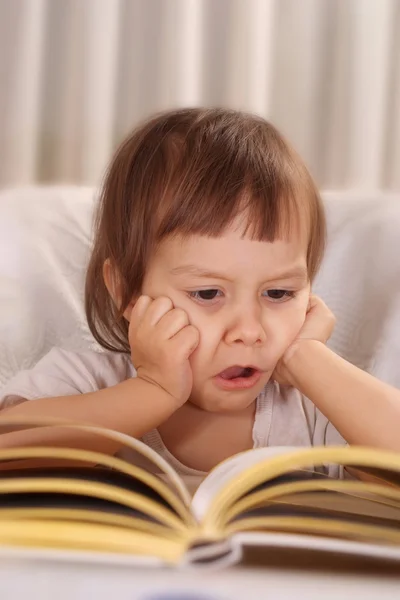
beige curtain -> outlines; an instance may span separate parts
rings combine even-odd
[[[221,105],[258,112],[280,127],[306,159],[319,184],[328,188],[400,189],[400,0],[0,0],[0,186],[48,181],[62,181],[91,184],[99,182],[114,147],[139,120],[153,112],[171,107],[190,105]]]

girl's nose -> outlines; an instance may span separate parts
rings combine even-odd
[[[246,346],[259,346],[265,343],[266,339],[266,335],[261,322],[259,311],[256,310],[252,311],[242,311],[242,313],[239,317],[235,319],[231,326],[227,331],[225,338],[226,343],[229,344],[241,343]]]

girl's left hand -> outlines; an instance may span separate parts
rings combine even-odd
[[[335,318],[333,314],[323,301],[315,295],[310,294],[310,297],[305,321],[298,335],[286,350],[276,365],[272,378],[282,385],[291,385],[288,364],[292,355],[301,345],[304,340],[315,340],[325,344],[330,337],[333,331],[335,323]]]
[[[302,339],[311,339],[319,341],[325,344],[332,334],[335,324],[336,319],[332,312],[322,300],[318,296],[311,294],[310,297],[305,321],[297,337],[292,344],[294,344]]]

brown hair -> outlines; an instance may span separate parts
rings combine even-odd
[[[325,240],[325,218],[317,189],[303,162],[273,126],[260,117],[231,110],[198,108],[172,111],[158,115],[136,129],[118,149],[107,172],[97,213],[94,244],[86,278],[85,305],[89,327],[96,340],[104,347],[110,350],[129,352],[128,324],[122,315],[132,299],[140,295],[149,258],[161,241],[173,233],[219,236],[239,213],[245,213],[247,221],[247,234],[260,241],[272,241],[286,235],[306,222],[308,235],[307,259],[309,278],[313,279],[322,258]],[[104,283],[102,266],[108,258],[118,276],[121,306],[116,307]]]

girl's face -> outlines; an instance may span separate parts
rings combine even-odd
[[[270,378],[276,363],[297,335],[305,320],[310,291],[306,262],[307,242],[299,236],[287,241],[261,242],[242,237],[240,222],[235,222],[219,239],[196,235],[187,238],[173,237],[163,242],[150,262],[141,292],[151,297],[168,296],[175,306],[186,310],[191,323],[200,331],[200,342],[190,359],[194,381],[190,401],[205,410],[219,412],[244,409],[252,403]],[[244,389],[237,389],[234,384],[224,383],[218,375],[230,367],[253,366],[261,372],[250,378],[255,383]]]

